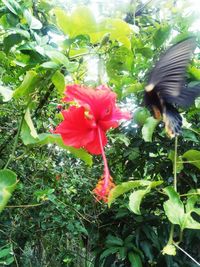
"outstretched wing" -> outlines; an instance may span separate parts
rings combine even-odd
[[[168,102],[169,99],[174,102],[175,98],[180,95],[185,82],[186,67],[196,46],[195,38],[189,38],[184,40],[179,43],[174,45],[166,51],[166,53],[162,55],[160,59],[156,64],[150,75],[147,86],[145,88],[146,91],[149,92],[154,89],[157,93],[163,100]]]

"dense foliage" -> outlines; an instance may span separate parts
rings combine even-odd
[[[199,180],[200,160],[199,144],[200,140],[200,102],[198,98],[188,111],[181,110],[184,121],[183,134],[176,140],[167,138],[162,123],[155,120],[143,106],[143,92],[146,78],[154,62],[167,47],[194,34],[194,28],[197,15],[190,2],[169,0],[140,2],[139,0],[126,4],[121,1],[98,2],[94,1],[73,1],[19,0],[1,0],[0,5],[0,178],[0,266],[76,266],[122,266],[142,267],[140,266],[195,267],[194,259],[200,263],[199,245],[200,241],[200,184]],[[111,174],[117,186],[111,193],[107,204],[97,201],[92,191],[102,173],[103,165],[101,156],[92,156],[83,149],[65,146],[60,136],[50,133],[62,120],[60,109],[68,107],[61,102],[65,85],[74,83],[94,87],[105,83],[117,93],[120,108],[129,110],[133,115],[132,121],[123,123],[119,128],[111,130],[107,135],[109,143],[105,149]],[[187,82],[191,85],[197,84],[200,79],[199,58],[200,36],[198,30],[195,34],[197,41],[197,49],[187,71]],[[188,257],[180,248],[189,253],[193,260]]]

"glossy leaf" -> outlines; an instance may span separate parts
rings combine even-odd
[[[100,257],[100,261],[101,260],[105,258],[109,255],[117,253],[119,251],[119,247],[118,246],[116,247],[111,247],[105,250],[104,251],[101,255]]]
[[[142,263],[140,256],[139,257],[138,253],[133,252],[129,252],[128,254],[128,258],[131,264],[131,267],[141,267],[143,266]]]
[[[131,190],[132,189],[136,188],[140,186],[147,186],[151,183],[149,181],[143,180],[133,180],[135,181],[130,181],[122,183],[123,184],[118,185],[112,189],[109,195],[108,200],[108,206],[110,206],[116,199],[117,198],[123,194]]]
[[[53,51],[54,50],[50,51],[47,51],[46,53],[49,58],[54,62],[58,64],[62,64],[66,66],[69,64],[69,60],[68,59],[65,55],[58,51]]]
[[[184,206],[180,198],[179,194],[175,191],[173,187],[169,186],[164,189],[169,198],[164,204],[164,207],[165,213],[170,221],[171,223],[181,225],[184,219]],[[177,212],[174,212],[175,211]]]
[[[182,161],[182,157],[180,156],[178,156],[176,160],[177,161],[176,164],[176,173],[180,173],[183,169],[184,167]],[[174,158],[175,152],[171,150],[168,155],[168,158],[172,161],[173,167],[173,173],[174,171]]]
[[[16,33],[12,34],[11,34],[4,38],[3,45],[4,43],[4,49],[5,53],[8,53],[12,47],[20,43],[21,43],[24,38],[19,34],[14,34]]]
[[[106,245],[109,246],[123,246],[123,240],[120,238],[112,235],[108,235],[106,241]]]
[[[0,170],[0,212],[3,210],[11,196],[16,186],[17,182],[17,175],[13,171],[6,169],[2,169],[4,170]]]
[[[147,187],[152,188],[157,186],[163,183],[163,181],[157,181],[153,182],[145,180],[133,180],[135,181],[130,181],[122,183],[123,184],[118,185],[112,189],[109,195],[108,200],[108,206],[110,207],[111,205],[116,199],[117,198],[123,194],[133,189],[140,187]]]
[[[33,29],[38,30],[42,28],[42,24],[38,19],[33,16],[29,10],[25,10],[24,13],[24,17],[25,17],[30,28],[31,29]]]
[[[129,207],[131,211],[138,215],[140,215],[141,214],[140,207],[142,201],[146,194],[148,194],[151,190],[151,188],[155,187],[161,184],[163,182],[161,181],[154,182],[150,182],[150,183],[145,189],[134,191],[129,197]]]
[[[13,0],[2,0],[2,1],[13,14],[17,15],[21,15],[22,11],[20,6],[17,1]]]
[[[92,156],[83,149],[79,149],[72,147],[67,146],[63,143],[62,139],[59,135],[49,134],[41,134],[37,137],[39,137],[39,141],[36,143],[39,145],[51,144],[55,144],[59,146],[59,147],[64,149],[68,151],[74,155],[75,157],[79,158],[84,161],[86,161],[84,162],[90,166],[92,165]]]
[[[23,97],[27,99],[31,96],[30,95],[36,87],[39,80],[39,76],[38,75],[35,71],[31,70],[29,71],[27,71],[23,81],[21,85],[14,91],[13,96],[15,98]]]
[[[182,157],[187,159],[187,162],[195,166],[199,169],[200,169],[200,151],[196,150],[189,150],[183,154]]]
[[[52,77],[52,81],[58,91],[59,94],[63,95],[65,87],[65,81],[64,76],[58,69]]]
[[[56,69],[60,66],[54,62],[50,61],[47,62],[43,62],[45,63],[41,64],[41,67],[49,69]]]
[[[199,209],[195,210],[195,205],[197,201],[197,198],[190,198],[187,200],[186,207],[184,207],[184,205],[180,198],[179,194],[175,191],[173,187],[169,186],[164,189],[164,190],[167,194],[169,198],[164,204],[164,207],[165,213],[170,221],[170,222],[174,224],[178,224],[183,231],[185,228],[194,229],[200,229],[200,223],[193,219],[191,215],[192,212],[196,212],[198,214],[200,214],[200,213]]]
[[[200,70],[194,66],[189,66],[188,69],[189,74],[191,75],[193,79],[199,81],[200,79]]]
[[[160,47],[165,41],[168,37],[170,33],[171,29],[169,25],[163,25],[159,26],[159,27],[155,33],[153,38],[154,44],[156,48]]]
[[[144,88],[143,84],[141,83],[133,83],[131,84],[126,86],[124,90],[123,91],[123,97],[125,97],[131,94],[134,94],[143,90]]]
[[[115,39],[129,49],[131,48],[130,38],[129,40],[129,38],[132,32],[132,31],[129,24],[128,24],[124,21],[120,19],[107,19],[106,18],[105,23],[106,32],[110,33],[110,39],[114,41]]]
[[[89,8],[85,6],[81,6],[74,9],[74,11],[70,14],[68,14],[64,11],[60,9],[55,9],[55,13],[58,25],[62,30],[65,34],[69,34],[70,37],[74,37],[81,34],[90,34],[90,32],[94,32],[96,28],[96,23],[93,14]]]
[[[142,128],[142,135],[143,139],[147,142],[152,142],[152,136],[157,125],[158,125],[159,121],[159,120],[154,119],[153,117],[148,117],[146,121]]]
[[[142,200],[147,193],[149,193],[150,189],[148,188],[144,190],[138,190],[133,192],[129,197],[129,207],[131,211],[138,215],[140,215],[141,214],[140,209],[140,207]]]
[[[47,133],[38,134],[36,138],[34,138],[31,134],[31,130],[26,121],[24,121],[22,127],[21,132],[21,136],[22,140],[25,145],[40,145],[55,144],[59,147],[68,151],[74,155],[75,157],[79,158],[84,161],[85,161],[86,165],[87,163],[90,167],[92,164],[92,156],[89,154],[83,149],[78,149],[73,147],[67,146],[64,144],[60,135],[50,134],[51,133],[47,134]]]

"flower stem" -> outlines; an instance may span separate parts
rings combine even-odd
[[[110,174],[107,161],[104,150],[102,140],[101,134],[101,130],[98,126],[98,134],[101,150],[101,152],[104,164],[104,182],[103,189],[106,190],[106,188],[107,188],[110,177]]]

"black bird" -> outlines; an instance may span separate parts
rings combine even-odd
[[[173,137],[180,134],[181,130],[182,122],[182,118],[177,109],[177,106],[185,108],[193,104],[195,98],[200,95],[200,85],[195,86],[191,88],[186,85],[186,68],[189,62],[193,52],[196,46],[195,38],[191,37],[174,45],[167,50],[160,58],[151,72],[148,81],[148,83],[145,89],[144,101],[147,107],[153,111],[153,114],[156,119],[161,119],[162,117],[165,124],[165,128],[167,133],[169,137]]]

